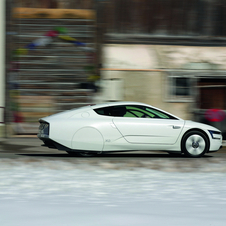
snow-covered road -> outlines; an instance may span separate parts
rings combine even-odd
[[[154,167],[144,167],[145,160],[142,167],[130,165],[124,166],[120,163],[102,162],[91,164],[86,161],[36,160],[25,158],[21,160],[4,159],[0,161],[0,226],[33,226],[52,225],[56,226],[65,225],[93,226],[134,225],[176,225],[185,226],[189,225],[208,226],[226,226],[226,173],[225,162],[217,161],[194,170],[175,170],[173,163],[169,163],[163,171],[151,169],[164,164],[164,160],[152,161]],[[185,163],[183,168],[188,169]]]

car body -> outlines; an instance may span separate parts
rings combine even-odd
[[[167,112],[146,104],[137,102],[111,102],[107,103],[92,105],[66,111],[39,119],[40,124],[38,138],[42,140],[47,147],[56,149],[66,151],[70,154],[77,153],[85,155],[117,151],[163,151],[170,153],[183,153],[191,157],[200,157],[209,152],[213,152],[219,150],[222,145],[222,138],[221,131],[212,126],[196,122],[184,120]]]

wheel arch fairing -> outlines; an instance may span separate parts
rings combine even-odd
[[[122,137],[118,130],[117,130],[112,122],[112,117],[101,116],[97,115],[92,109],[91,111],[87,111],[79,112],[78,114],[74,114],[72,117],[64,119],[53,118],[50,120],[50,136],[49,138],[73,150],[77,150],[96,151],[100,152],[106,147],[108,151],[108,146],[114,143],[114,141]]]
[[[96,151],[102,151],[103,149],[104,143],[104,139],[102,135],[99,130],[93,127],[89,126],[81,128],[74,133],[72,140],[71,146],[73,150],[77,150]]]

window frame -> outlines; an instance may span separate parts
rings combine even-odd
[[[191,74],[188,74],[183,72],[177,73],[169,73],[167,77],[166,87],[165,88],[166,92],[165,94],[165,98],[167,102],[194,102],[195,97],[196,93],[195,87],[196,81],[195,77]],[[177,87],[176,80],[178,78],[184,78],[189,79],[189,86],[185,88],[189,89],[188,91],[188,95],[177,95],[176,92]]]
[[[129,104],[126,104],[122,105],[109,106],[93,109],[96,113],[96,114],[107,117],[112,117],[131,118],[141,118],[158,119],[163,119],[165,120],[170,119],[177,120],[179,119],[175,117],[158,109],[143,105]],[[113,110],[111,110],[118,107],[122,107],[126,108],[126,112],[130,112],[129,113],[134,115],[136,117],[124,117],[124,116],[126,113],[122,116],[114,115],[109,115],[111,114],[113,113]],[[133,110],[136,111],[142,112],[144,115],[148,115],[152,114],[158,117],[137,117],[139,116],[134,113],[131,113]],[[138,108],[136,109],[128,109],[129,107],[132,108]],[[102,114],[99,112],[103,110],[103,114]],[[164,117],[160,116],[162,115],[166,116]],[[150,111],[146,110],[149,109],[150,109]],[[109,114],[108,116],[107,111]],[[141,109],[144,108],[146,109]],[[153,113],[156,112],[158,113]]]

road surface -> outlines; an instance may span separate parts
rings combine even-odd
[[[137,152],[108,154],[90,158],[85,157],[71,157],[65,153],[52,149],[41,147],[42,142],[35,138],[12,138],[0,140],[0,226],[31,226],[49,225],[60,226],[64,225],[71,226],[77,225],[82,226],[152,226],[189,226],[193,225],[206,226],[225,226],[226,218],[225,212],[226,206],[226,153],[224,149],[216,153],[209,154],[202,158],[194,159],[182,157],[173,157],[166,153],[156,152]]]

